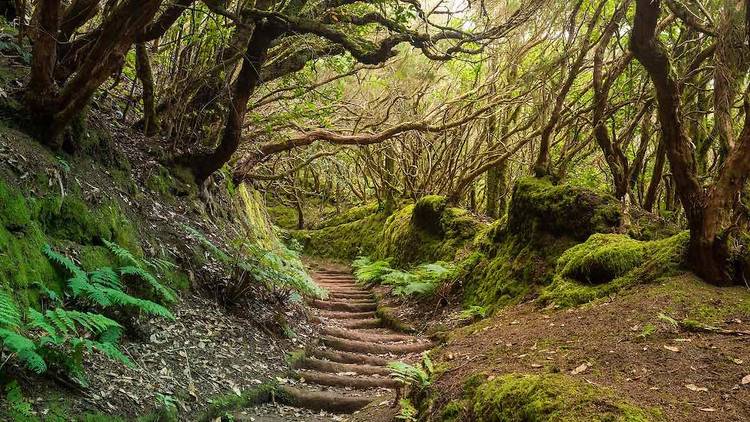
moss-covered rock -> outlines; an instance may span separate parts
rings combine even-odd
[[[542,232],[558,237],[567,237],[580,241],[586,240],[591,234],[612,232],[619,227],[621,218],[619,202],[611,196],[600,194],[589,189],[565,184],[555,185],[545,179],[527,178],[520,180],[515,184],[508,216],[508,229],[518,235],[537,236]]]
[[[419,199],[415,204],[412,212],[411,221],[414,226],[435,235],[443,235],[442,217],[447,205],[447,199],[443,196],[433,195],[429,195]]]
[[[552,282],[557,260],[566,250],[596,232],[611,233],[618,229],[620,222],[619,204],[612,198],[584,188],[565,185],[554,185],[547,180],[523,179],[516,183],[510,203],[507,220],[498,220],[477,236],[474,245],[475,252],[464,259],[461,267],[465,269],[463,277],[466,281],[464,288],[464,299],[467,304],[484,306],[490,310],[520,301]]]
[[[376,213],[381,210],[379,204],[375,202],[354,207],[337,214],[332,217],[321,222],[314,227],[317,229],[336,226],[357,221],[365,218]]]
[[[531,375],[527,374],[509,374],[492,379],[479,386],[468,400],[470,409],[471,417],[465,420],[482,422],[567,421],[650,421],[663,419],[655,411],[642,409],[618,397],[611,391],[562,374]]]
[[[685,253],[689,238],[688,231],[665,239],[653,241],[636,241],[624,235],[606,234],[594,234],[588,240],[565,251],[558,260],[552,284],[544,289],[540,298],[543,303],[553,303],[559,306],[572,306],[588,302],[595,299],[607,296],[633,284],[648,282],[677,273],[684,261]]]
[[[382,231],[386,216],[382,213],[376,213],[359,220],[317,230],[290,230],[290,235],[304,246],[304,251],[307,255],[343,260],[351,260],[360,255],[369,255],[382,240]]]

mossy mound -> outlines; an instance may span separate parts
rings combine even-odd
[[[89,270],[112,264],[115,258],[103,245],[102,240],[112,241],[138,255],[142,254],[139,237],[134,227],[116,204],[106,204],[92,210],[86,203],[70,194],[64,197],[52,196],[41,198],[27,198],[0,180],[0,285],[22,293],[21,298],[25,305],[34,304],[33,297],[26,297],[25,293],[34,295],[37,283],[51,289],[59,290],[64,278],[41,252],[45,244],[64,244],[77,251],[82,265]]]
[[[508,374],[490,380],[480,385],[468,399],[468,412],[472,415],[468,420],[480,422],[567,421],[651,421],[664,419],[654,412],[642,409],[619,398],[610,390],[592,385],[563,374],[532,375],[528,374]]]
[[[585,242],[569,249],[559,257],[552,284],[544,289],[540,298],[543,303],[553,303],[559,306],[573,306],[612,294],[623,288],[633,284],[648,282],[677,273],[683,263],[689,238],[687,231],[665,239],[653,241],[637,241],[623,235],[605,234],[594,234]]]
[[[386,217],[384,213],[376,213],[361,219],[316,230],[293,230],[289,232],[291,236],[303,245],[305,253],[311,256],[323,257],[342,260],[351,260],[360,255],[366,255],[373,251],[382,238],[382,230]]]
[[[315,228],[319,229],[336,226],[357,221],[372,215],[380,211],[380,207],[378,203],[370,203],[364,205],[353,207],[319,223]]]
[[[408,205],[397,211],[386,220],[383,230],[383,240],[375,251],[375,256],[381,258],[391,257],[395,266],[404,267],[424,262],[445,261],[453,261],[458,251],[471,242],[482,228],[482,224],[470,213],[463,209],[447,207],[447,203],[445,197],[432,195],[424,197],[412,205]]]
[[[507,219],[497,221],[477,236],[474,243],[476,252],[465,259],[461,264],[464,269],[464,300],[469,305],[479,305],[492,309],[521,301],[542,287],[552,282],[557,259],[568,249],[595,232],[613,232],[620,226],[619,204],[614,199],[587,189],[565,185],[553,185],[549,181],[536,179],[521,179],[514,188]]]
[[[377,204],[370,204],[354,208],[322,223],[314,230],[301,230],[291,231],[292,235],[305,246],[305,254],[336,259],[350,260],[360,255],[368,255],[378,259],[391,258],[394,265],[398,267],[406,267],[416,263],[440,261],[451,261],[455,258],[457,251],[469,243],[483,226],[469,212],[461,209],[447,207],[445,198],[440,196],[428,196],[412,204],[402,207],[389,216],[380,210]]]
[[[277,226],[283,229],[292,230],[297,228],[298,219],[297,212],[294,208],[279,204],[271,206],[267,206],[267,211],[272,222]]]
[[[520,180],[515,184],[508,216],[508,229],[515,234],[533,236],[544,233],[559,237],[567,237],[581,241],[586,240],[591,234],[611,232],[620,226],[621,217],[619,201],[610,196],[601,194],[586,188],[564,184],[556,185],[544,179],[526,178]]]

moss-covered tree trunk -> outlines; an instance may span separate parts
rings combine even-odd
[[[147,49],[145,43],[136,43],[136,69],[137,75],[142,85],[142,98],[144,110],[144,132],[146,136],[151,136],[158,132],[159,128],[159,123],[156,112],[155,107],[154,87],[153,74]]]

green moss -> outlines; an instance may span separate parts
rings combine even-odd
[[[613,392],[561,374],[532,375],[510,374],[498,377],[481,385],[471,399],[472,420],[479,422],[548,421],[648,421],[663,419],[656,412],[643,410],[616,397]]]
[[[300,242],[304,247],[305,254],[314,256],[345,260],[351,260],[358,256],[370,254],[382,240],[382,229],[386,216],[382,213],[377,213],[359,220],[317,230],[298,230],[290,231],[291,236]]]
[[[621,224],[620,203],[613,197],[600,194],[590,189],[563,184],[554,185],[546,179],[526,178],[518,181],[514,187],[511,206],[508,215],[508,226],[511,232],[532,237],[542,232],[559,237],[568,237],[582,241],[594,233],[612,232]]]
[[[507,218],[495,222],[486,229],[478,230],[473,246],[475,252],[465,258],[461,265],[465,270],[460,278],[465,279],[464,296],[465,305],[480,305],[492,311],[500,307],[519,302],[552,282],[557,260],[565,251],[594,232],[613,232],[619,225],[619,203],[613,199],[584,188],[565,185],[553,185],[549,181],[530,178],[518,181],[513,191]]]
[[[391,307],[379,306],[376,311],[376,315],[380,320],[383,326],[397,331],[406,333],[410,333],[414,332],[414,328],[410,327],[403,322],[396,316],[394,311]]]
[[[552,303],[565,307],[585,303],[598,298],[605,297],[633,284],[650,282],[677,272],[682,264],[689,234],[685,232],[666,239],[654,241],[637,241],[623,235],[593,235],[585,242],[569,249],[559,258],[552,284],[543,291],[540,300],[544,303]]]
[[[454,400],[448,403],[441,411],[439,420],[443,422],[451,422],[458,421],[462,413],[466,411],[464,402]]]
[[[443,196],[433,195],[429,195],[419,199],[414,206],[411,218],[414,226],[436,235],[442,234],[442,227],[441,220],[444,212],[447,206],[447,199]]]
[[[296,209],[283,205],[267,206],[267,210],[272,222],[279,227],[292,230],[297,228],[298,218]]]
[[[374,256],[379,258],[392,257],[394,265],[398,267],[406,267],[424,262],[445,261],[453,261],[459,251],[470,243],[482,226],[469,212],[456,208],[447,208],[444,196],[428,196],[419,200],[416,204],[403,207],[387,218],[383,230],[383,239],[375,251]]]
[[[175,183],[175,181],[166,168],[162,166],[158,166],[155,171],[146,179],[145,186],[153,192],[163,195],[170,194]]]
[[[331,218],[327,219],[323,221],[314,228],[318,229],[335,226],[360,220],[377,213],[380,209],[380,205],[377,203],[370,203],[363,205],[354,207],[337,214]],[[296,219],[296,212],[295,217]]]
[[[92,211],[85,202],[78,198],[69,195],[64,197],[49,197],[39,201],[39,219],[46,234],[55,239],[66,240],[83,245],[99,243],[101,239],[112,241],[134,252],[140,252],[140,243],[136,230],[117,204],[111,203],[103,205]]]
[[[264,383],[255,388],[243,391],[240,395],[231,393],[214,398],[204,413],[195,419],[199,421],[212,421],[223,416],[227,412],[257,405],[271,401],[277,387],[275,383]]]
[[[12,289],[17,290],[29,288],[32,283],[40,282],[52,287],[61,281],[55,270],[41,252],[47,240],[41,227],[34,218],[34,208],[32,203],[0,181],[0,286],[8,286]]]

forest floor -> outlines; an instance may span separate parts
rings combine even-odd
[[[653,284],[642,285],[616,296],[571,309],[541,309],[532,302],[506,308],[493,317],[451,332],[446,343],[430,354],[440,369],[432,390],[438,393],[433,407],[434,417],[448,401],[464,399],[466,380],[478,374],[490,380],[503,374],[518,373],[530,374],[563,373],[614,391],[616,395],[644,408],[655,408],[669,421],[750,421],[750,328],[750,291],[745,288],[715,288],[704,283],[688,273]],[[690,329],[684,321],[694,321],[716,328],[716,332]]]

